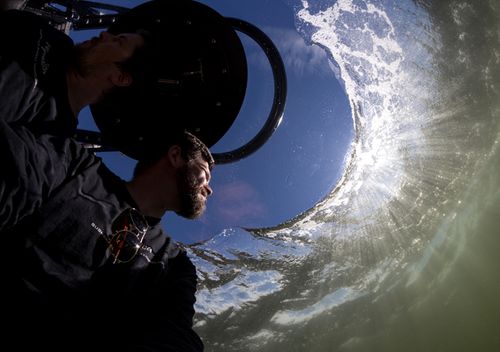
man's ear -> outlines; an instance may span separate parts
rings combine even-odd
[[[169,147],[169,149],[167,155],[169,161],[172,166],[177,169],[185,164],[185,160],[182,158],[180,146],[176,145]]]
[[[131,85],[133,80],[132,81],[132,76],[128,73],[121,70],[118,70],[117,74],[112,75],[112,82],[114,86],[122,87],[126,87]]]

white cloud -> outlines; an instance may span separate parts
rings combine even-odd
[[[264,28],[263,30],[272,40],[277,47],[283,60],[288,73],[300,76],[313,73],[332,73],[328,60],[327,55],[323,49],[316,45],[309,45],[304,40],[296,31],[290,29],[272,28]],[[248,56],[249,62],[269,67],[269,64],[262,53],[253,50]]]
[[[218,186],[217,191],[212,199],[214,212],[227,224],[244,226],[246,224],[251,220],[261,217],[262,215],[266,213],[266,208],[257,190],[249,184],[243,181],[235,181],[230,183]]]

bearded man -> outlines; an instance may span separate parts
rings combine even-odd
[[[142,75],[141,67],[147,66],[148,57],[147,53],[146,32],[114,34],[103,32],[97,37],[76,45],[71,38],[48,23],[47,19],[27,11],[9,10],[0,12],[0,119],[12,123],[25,125],[33,131],[68,136],[72,136],[76,128],[78,115],[82,109],[91,104],[98,103],[112,88],[129,86],[135,78]]]
[[[188,132],[169,134],[163,149],[150,158],[139,163],[131,180],[126,182],[115,175],[92,153],[71,139],[45,135],[35,136],[27,127],[10,125],[0,120],[0,156],[6,171],[0,175],[0,231],[2,235],[4,252],[0,259],[4,328],[0,334],[3,342],[14,344],[21,350],[78,351],[100,350],[109,351],[203,351],[203,343],[192,328],[197,280],[196,270],[184,250],[163,231],[159,221],[166,211],[171,211],[188,218],[195,218],[203,212],[207,198],[213,192],[209,185],[213,158],[204,144]]]

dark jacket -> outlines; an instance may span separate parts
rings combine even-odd
[[[66,75],[66,70],[72,57],[74,43],[69,36],[51,26],[45,18],[26,11],[11,10],[0,13],[0,119],[12,123],[29,126],[31,130],[41,130],[60,135],[71,136],[76,128],[77,121],[70,107],[67,94]]]
[[[102,350],[109,351],[203,351],[202,342],[192,329],[196,287],[196,270],[184,251],[163,232],[157,219],[148,219],[150,227],[138,255],[131,262],[114,264],[109,252],[106,237],[112,233],[112,224],[125,209],[137,207],[127,190],[123,181],[111,172],[100,159],[71,140],[47,135],[36,136],[27,129],[0,121],[0,155],[4,169],[0,176],[0,230],[3,252],[0,257],[3,297],[2,318],[7,329],[2,329],[2,340],[14,343],[20,348],[56,351]]]

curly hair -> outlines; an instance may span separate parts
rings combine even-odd
[[[133,172],[134,176],[141,173],[145,169],[159,160],[168,150],[171,146],[178,145],[181,150],[181,157],[187,162],[201,156],[203,160],[207,162],[210,170],[212,169],[215,162],[213,157],[207,146],[198,138],[188,131],[184,130],[182,133],[166,136],[162,144],[162,148],[157,149],[153,152],[147,153],[149,154],[138,161]]]

